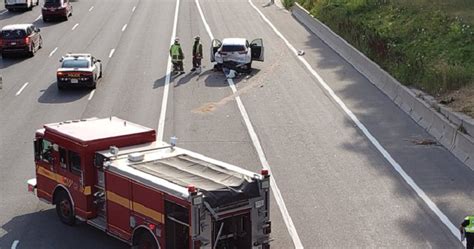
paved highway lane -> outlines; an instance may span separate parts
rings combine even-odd
[[[132,14],[132,9],[139,1],[124,1],[119,4],[113,4],[102,1],[90,11],[93,2],[89,0],[89,5],[84,7],[83,12],[79,12],[76,7],[75,15],[84,17],[84,23],[72,30],[76,23],[68,22],[70,26],[63,32],[58,32],[61,37],[54,46],[60,47],[54,57],[49,58],[49,53],[33,58],[28,60],[42,59],[34,63],[39,70],[31,70],[35,85],[31,84],[19,95],[12,99],[7,91],[3,92],[1,102],[3,107],[1,115],[2,123],[2,130],[0,142],[2,165],[1,183],[2,187],[1,212],[0,219],[2,226],[0,242],[0,248],[9,247],[14,240],[20,240],[20,247],[28,248],[73,248],[77,236],[85,238],[82,244],[76,247],[102,248],[106,247],[115,248],[125,245],[87,226],[69,230],[59,223],[51,206],[45,205],[34,199],[24,191],[25,180],[33,176],[34,172],[32,161],[31,141],[34,130],[46,122],[50,122],[81,117],[88,103],[90,91],[86,90],[58,92],[54,83],[55,71],[58,65],[59,54],[69,51],[80,51],[84,49],[98,53],[102,50],[104,69],[107,70],[110,49],[109,45],[117,46],[121,36],[123,24],[119,24],[114,20],[110,21],[107,15],[112,8],[121,20],[125,21],[129,20]],[[20,66],[16,66],[14,72],[26,75]],[[49,234],[55,234],[54,238],[47,239]],[[106,36],[97,35],[106,32]],[[64,239],[57,240],[58,235]],[[44,212],[38,212],[44,209],[49,210]],[[85,5],[87,1],[80,1]],[[118,42],[112,44],[111,40]]]
[[[97,90],[93,98],[82,115],[82,117],[96,116],[101,117],[113,115],[156,129],[161,109],[161,102],[163,95],[163,88],[168,59],[168,53],[172,30],[175,6],[175,1],[167,1],[163,3],[157,3],[151,0],[141,0],[136,7],[133,16],[126,24],[125,20],[117,21],[120,25],[120,31],[127,24],[126,29],[122,33],[120,42],[115,48],[112,59],[105,72],[103,81]]]
[[[242,97],[248,108],[250,116],[255,125],[273,169],[273,173],[277,182],[283,182],[282,192],[304,245],[308,246],[335,247],[355,245],[363,247],[456,247],[461,245],[450,232],[416,195],[391,166],[360,132],[335,102],[318,84],[314,77],[310,75],[288,50],[286,46],[246,1],[235,1],[223,3],[219,1],[202,1],[204,10],[216,37],[243,36],[250,38],[263,37],[266,45],[266,61],[262,67],[255,63],[261,70],[252,78],[260,83],[236,84],[240,89],[245,91]],[[340,84],[341,73],[349,81],[354,78],[360,82],[368,96],[375,95],[366,106],[360,106],[367,98],[352,89],[346,89],[343,100],[350,99],[349,108],[357,107],[357,111],[383,141],[390,139],[392,152],[409,167],[411,173],[431,195],[455,223],[469,210],[464,198],[470,195],[471,189],[467,183],[473,174],[440,147],[419,148],[398,137],[403,130],[405,135],[428,136],[384,97],[366,81],[360,81],[360,76],[327,47],[317,47],[313,50],[325,55],[315,69],[334,73],[323,77],[332,84]],[[272,13],[278,13],[280,27],[291,37],[292,31],[304,29],[296,25],[288,15],[274,9]],[[382,122],[388,114],[392,115],[394,133],[384,133],[382,128],[376,129],[376,124]],[[326,68],[331,65],[345,66],[335,77],[334,68]],[[367,105],[379,108],[379,113],[367,113]],[[341,241],[334,234],[343,234],[348,237]],[[446,192],[435,186],[438,182]],[[464,194],[457,194],[455,190],[462,190]],[[340,221],[345,222],[344,226],[337,225]],[[446,200],[455,202],[446,205]],[[296,40],[307,38],[296,36]],[[252,90],[246,89],[252,84]]]
[[[178,138],[178,145],[245,168],[257,173],[262,167],[234,98],[233,92],[229,87],[222,72],[213,72],[213,66],[209,60],[209,51],[210,41],[194,1],[182,1],[180,12],[180,16],[178,24],[178,33],[185,53],[185,70],[190,71],[192,59],[191,54],[194,35],[200,35],[202,40],[204,57],[202,61],[203,67],[201,74],[193,73],[188,73],[173,79],[170,86],[170,103],[167,113],[168,119],[173,121],[168,122],[165,127],[165,139],[175,134]],[[292,248],[292,243],[275,200],[271,199],[272,236],[275,240],[271,248]]]

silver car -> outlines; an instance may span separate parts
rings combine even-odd
[[[19,9],[26,9],[30,10],[35,6],[39,5],[39,0],[5,0],[5,8],[10,11],[16,10]]]
[[[243,38],[226,38],[221,41],[217,39],[212,40],[211,44],[210,55],[211,62],[216,62],[218,67],[227,66],[238,68],[242,68],[250,72],[251,68],[252,61],[264,61],[264,48],[262,39],[256,39],[249,43],[247,39]]]

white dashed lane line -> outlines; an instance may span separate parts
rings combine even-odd
[[[57,51],[58,47],[57,47],[53,49],[54,50],[50,52],[49,57],[53,57],[51,56]]]
[[[29,82],[26,82],[15,95],[15,96],[19,96],[24,89],[28,86]]]
[[[89,101],[92,99],[96,90],[94,90],[96,89],[92,90],[88,98]]]
[[[127,24],[125,24],[122,28],[122,32],[124,32],[126,30],[127,26]]]
[[[15,240],[12,244],[11,249],[16,249],[17,245],[19,244],[19,240]]]
[[[113,55],[115,51],[115,49],[112,49],[109,54],[109,57],[110,59]]]
[[[133,13],[136,9],[136,6],[133,6],[132,11]]]
[[[79,23],[76,23],[72,28],[72,30],[75,30],[79,25]]]
[[[88,11],[91,12],[94,8],[94,6],[91,6]]]
[[[34,20],[36,21],[40,20],[42,17],[42,15],[40,15]]]

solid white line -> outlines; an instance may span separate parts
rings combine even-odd
[[[94,8],[94,6],[91,6],[88,11],[91,12]]]
[[[42,15],[40,15],[34,20],[37,21],[42,18]]]
[[[377,149],[406,182],[426,204],[441,221],[451,232],[456,238],[459,238],[459,231],[457,228],[449,219],[414,181],[393,158],[378,141],[358,119],[353,113],[335,93],[324,80],[303,57],[297,55],[298,53],[294,47],[274,26],[259,9],[255,6],[251,0],[248,0],[249,4],[259,13],[262,18],[284,42],[297,58],[304,64],[307,69],[317,80],[333,99],[344,111],[364,134]]]
[[[51,56],[57,51],[58,47],[56,47],[56,49],[55,47],[51,53],[50,51],[49,57],[53,57]]]
[[[127,26],[127,24],[125,24],[122,28],[122,32],[124,32],[126,30]]]
[[[20,89],[16,94],[15,96],[16,96],[20,95],[22,91],[26,88],[29,83],[30,82],[26,82]]]
[[[72,28],[72,30],[74,30],[78,27],[76,26],[79,26],[79,23],[76,23]]]
[[[133,6],[132,10],[132,14],[136,9],[136,6]]]
[[[91,100],[93,97],[96,90],[94,90],[96,89],[92,90],[88,98],[88,100]]]
[[[19,244],[19,240],[15,240],[12,244],[11,249],[16,249],[17,245]]]
[[[166,76],[165,80],[163,96],[162,100],[161,111],[158,123],[157,136],[157,141],[163,141],[164,132],[164,128],[166,115],[168,98],[169,88],[171,73],[171,68],[172,66],[171,59],[168,55],[168,60],[166,72]],[[174,20],[172,32],[170,41],[170,45],[172,44],[174,40],[176,35],[177,23],[178,19],[179,9],[180,0],[177,0],[176,3]]]
[[[113,55],[115,51],[115,49],[111,49],[110,54],[109,52],[109,57],[110,59]]]
[[[228,79],[227,81],[235,96],[236,102],[245,124],[249,133],[249,135],[256,150],[260,161],[262,165],[263,169],[268,169],[271,173],[271,169],[264,152],[260,142],[240,97],[236,94],[237,90],[234,83],[232,79]],[[270,179],[271,189],[273,193],[278,206],[282,215],[283,219],[288,231],[291,238],[296,249],[300,249],[304,248],[295,227],[291,217],[287,209],[283,198],[276,182],[272,176]],[[211,40],[215,38],[214,37],[204,15],[198,0],[195,0],[196,4],[202,20]]]

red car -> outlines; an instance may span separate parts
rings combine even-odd
[[[60,18],[66,20],[72,15],[73,8],[69,0],[45,0],[42,9],[42,17],[44,22],[46,22],[54,18]]]
[[[12,25],[8,25],[2,28],[0,32],[0,53],[4,58],[7,54],[26,53],[33,57],[37,50],[42,47],[42,38],[40,34],[40,29],[32,24],[14,24]]]

